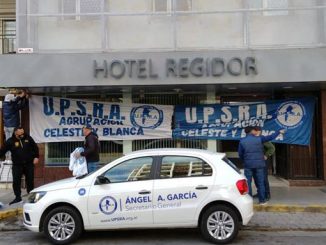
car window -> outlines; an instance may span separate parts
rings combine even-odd
[[[222,160],[226,163],[238,173],[240,174],[241,173],[240,169],[238,169],[234,163],[226,157],[225,156]]]
[[[153,161],[153,158],[149,157],[145,157],[141,158],[137,158],[133,159],[123,162],[116,166],[108,170],[104,175],[106,177],[110,180],[111,183],[122,182],[135,181],[151,179],[150,178],[151,169]]]
[[[193,157],[179,156],[167,156],[162,158],[162,161],[160,173],[160,178],[180,178],[184,177],[203,176],[211,176],[212,174],[212,169],[209,164],[198,158]]]

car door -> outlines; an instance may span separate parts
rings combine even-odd
[[[110,183],[104,184],[98,184],[94,183],[90,190],[88,200],[88,209],[89,217],[92,228],[110,228],[146,226],[153,224],[153,211],[152,207],[153,183],[152,173],[154,158],[152,157],[141,157],[128,160],[116,165],[105,172],[100,176],[103,176],[110,180]]]
[[[195,217],[196,211],[200,205],[205,199],[208,196],[214,182],[212,174],[212,167],[203,160],[197,157],[179,156],[164,156],[161,158],[160,171],[159,175],[154,182],[154,190],[153,203],[155,208],[154,211],[154,224],[161,225],[169,224],[173,223],[192,224],[196,222]]]

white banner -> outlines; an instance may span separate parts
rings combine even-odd
[[[48,142],[79,141],[83,141],[82,127],[88,123],[93,127],[93,131],[98,135],[100,140],[126,140],[147,139],[172,138],[172,129],[171,129],[173,110],[173,106],[138,104],[127,105],[118,103],[110,103],[81,100],[43,96],[32,96],[29,103],[30,113],[30,134],[37,143]]]

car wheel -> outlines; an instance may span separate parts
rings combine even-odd
[[[67,244],[74,241],[81,235],[82,231],[82,220],[78,212],[74,209],[70,207],[66,206],[61,206],[63,207],[58,207],[50,211],[46,216],[43,224],[43,228],[44,232],[52,244]]]
[[[239,229],[239,221],[235,211],[231,208],[224,205],[214,205],[205,210],[203,214],[201,219],[200,226],[201,232],[204,238],[209,241],[218,244],[225,244],[230,242],[237,236]]]

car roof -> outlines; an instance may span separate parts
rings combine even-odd
[[[152,149],[140,150],[136,151],[126,154],[126,156],[139,155],[160,155],[171,154],[194,155],[211,157],[216,156],[222,159],[225,155],[225,153],[214,152],[207,150],[200,149],[186,148],[155,148],[157,149]]]

